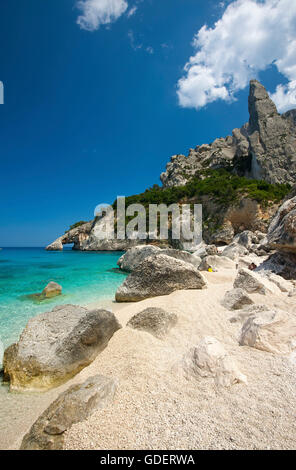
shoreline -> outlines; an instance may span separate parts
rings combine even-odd
[[[109,310],[116,314],[118,313],[126,307],[133,304],[133,302],[128,302],[124,303],[116,302],[115,298],[115,294],[113,298],[103,299],[102,301],[98,300],[90,303],[84,304],[83,306],[89,309],[99,309],[101,308]]]
[[[43,249],[37,248],[20,249],[9,249],[1,251],[0,262],[0,291],[1,295],[0,318],[1,327],[0,336],[5,348],[17,341],[21,333],[30,319],[44,312],[51,311],[56,305],[69,304],[87,306],[93,303],[111,308],[115,292],[126,276],[113,271],[121,253],[82,253],[71,250],[67,250],[64,254],[47,252]],[[32,296],[37,293],[41,293],[51,280],[62,286],[62,295],[39,302]]]
[[[106,409],[97,411],[86,421],[74,425],[65,435],[65,449],[155,449],[168,450],[173,448],[188,449],[220,449],[291,449],[296,447],[293,416],[291,410],[296,408],[295,379],[295,366],[286,358],[252,348],[239,346],[238,337],[241,325],[229,322],[229,318],[236,312],[228,312],[220,303],[226,291],[231,289],[237,271],[230,269],[212,273],[204,272],[209,288],[202,290],[176,291],[169,295],[151,298],[138,302],[120,304],[110,299],[103,306],[101,301],[87,305],[92,308],[98,307],[111,308],[123,327],[111,339],[108,345],[91,364],[62,386],[41,394],[28,394],[4,393],[1,400],[5,413],[0,414],[0,449],[18,449],[24,435],[39,416],[59,394],[74,384],[84,382],[87,378],[99,374],[119,380],[114,403]],[[248,385],[238,384],[228,389],[218,390],[211,379],[194,380],[186,378],[180,371],[181,358],[206,335],[215,337],[235,359],[241,371],[248,378]],[[145,332],[125,327],[130,318],[148,307],[157,307],[176,314],[178,318],[178,324],[163,341]],[[293,301],[286,296],[273,294],[266,296],[252,293],[253,302],[271,307],[275,305],[288,310],[293,314]]]
[[[74,383],[80,383],[79,376],[88,366],[75,376],[57,388],[44,392],[9,392],[9,386],[0,383],[0,450],[18,450],[24,435],[35,421],[49,405],[61,393]],[[89,303],[81,303],[81,306],[91,309],[103,309],[112,310],[115,315],[119,314],[121,310],[131,305],[123,303],[121,304],[116,302],[113,297]],[[15,429],[19,429],[21,437],[15,435]]]

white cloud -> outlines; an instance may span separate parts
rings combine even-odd
[[[128,11],[127,16],[129,17],[133,16],[136,12],[138,8],[139,7],[135,6],[133,7]]]
[[[279,110],[283,112],[296,107],[296,80],[292,80],[286,85],[278,85],[275,93],[270,95],[272,96],[271,97],[277,106]]]
[[[110,24],[118,19],[128,8],[128,4],[126,0],[81,0],[77,2],[77,7],[81,10],[82,14],[78,17],[77,22],[81,29],[84,29],[88,31],[94,31],[98,29],[102,25]]]
[[[128,30],[128,35],[132,49],[136,51],[136,50],[141,49],[143,45],[141,43],[137,43],[135,37],[134,33],[131,29],[129,32]]]
[[[185,75],[178,81],[178,94],[180,106],[199,108],[219,99],[230,101],[234,100],[236,92],[246,87],[250,79],[258,76],[259,72],[265,70],[271,65],[275,65],[280,73],[287,79],[288,84],[278,86],[276,91],[272,96],[281,112],[296,106],[296,0],[238,0],[233,2],[226,8],[220,20],[216,22],[212,29],[204,25],[194,38],[193,42],[196,52],[189,60],[185,67]]]

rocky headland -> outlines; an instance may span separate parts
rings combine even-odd
[[[166,171],[160,177],[163,187],[155,185],[141,194],[126,198],[126,204],[140,203],[147,207],[151,203],[197,203],[203,205],[203,235],[206,243],[222,244],[230,244],[235,235],[246,230],[267,232],[270,222],[282,201],[296,182],[296,109],[280,115],[263,85],[253,79],[250,83],[249,104],[249,121],[240,128],[234,129],[231,136],[217,139],[211,144],[200,145],[190,151],[188,156],[175,155],[167,165]],[[147,240],[124,239],[126,240],[108,239],[101,240],[98,235],[104,222],[104,217],[99,217],[90,222],[75,224],[72,228],[48,246],[46,250],[62,250],[65,244],[73,244],[73,249],[85,251],[126,250],[140,244],[152,244],[147,235]],[[168,239],[167,245],[195,252],[196,246]]]

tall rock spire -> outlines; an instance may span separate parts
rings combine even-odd
[[[190,150],[188,157],[181,155],[175,155],[167,165],[166,171],[160,176],[164,187],[171,187],[185,185],[194,175],[202,173],[206,169],[212,169],[225,168],[230,169],[236,174],[266,181],[270,183],[296,183],[296,110],[291,110],[281,116],[278,112],[276,106],[262,84],[256,80],[251,80],[248,103],[249,111],[249,122],[238,129],[233,129],[232,136],[217,139],[209,145],[205,144]]]
[[[292,120],[285,116],[281,116],[278,112],[276,107],[262,84],[256,80],[250,81],[250,91],[248,103],[250,116],[249,120],[248,137],[252,159],[252,177],[263,179],[270,183],[296,183],[296,149],[295,128]]]
[[[273,117],[278,116],[277,109],[273,101],[272,101],[263,85],[257,80],[251,80],[250,85],[250,92],[249,94],[248,105],[250,117],[249,122],[250,128],[250,132],[260,131],[260,122]]]

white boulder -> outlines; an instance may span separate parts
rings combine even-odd
[[[200,342],[197,347],[191,349],[188,355],[184,357],[184,368],[187,373],[196,377],[203,378],[213,378],[216,384],[225,387],[229,387],[237,383],[247,383],[246,376],[240,372],[234,360],[229,356],[220,342],[216,339],[214,337],[206,336]]]

